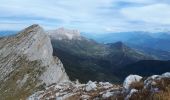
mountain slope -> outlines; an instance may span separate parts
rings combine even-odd
[[[108,45],[98,43],[93,40],[88,39],[80,35],[80,33],[76,33],[79,31],[76,31],[65,29],[62,28],[62,32],[61,29],[59,29],[48,33],[51,37],[54,51],[54,55],[58,56],[64,64],[66,71],[72,80],[78,79],[82,82],[87,82],[88,80],[107,81],[118,82],[120,78],[114,76],[113,70],[115,70],[121,68],[121,67],[130,63],[133,63],[140,60],[147,59],[153,59],[152,57],[148,56],[130,48],[126,46],[122,43],[121,42],[110,44],[106,44]],[[72,38],[68,38],[68,37],[70,33],[71,33],[73,37]],[[75,32],[75,36],[74,33],[74,31]]]
[[[50,39],[45,33],[43,29],[39,26],[37,25],[33,25],[18,33],[16,36],[8,37],[0,39],[0,96],[2,100],[13,100],[24,99],[29,95],[35,91],[36,91],[42,88],[47,85],[49,85],[53,83],[56,83],[69,80],[67,75],[64,70],[63,66],[59,59],[56,56],[55,59],[52,55],[53,51]]]
[[[107,81],[112,79],[113,80],[115,79],[111,76],[113,76],[109,70],[105,69],[108,66],[109,69],[109,66],[105,64],[105,62],[109,62],[103,59],[107,52],[105,52],[105,50],[106,48],[94,42],[84,39],[80,41],[81,40],[54,40],[53,38],[52,43],[54,50],[54,55],[58,56],[61,60],[66,70],[66,71],[72,80],[78,79],[82,82],[85,82],[89,80],[90,77],[90,80],[102,80],[102,79]]]
[[[111,43],[107,44],[109,47],[110,52],[108,56],[106,57],[109,58],[108,60],[112,61],[110,62],[118,66],[119,69],[120,67],[131,63],[132,63],[142,60],[154,59],[154,58],[150,56],[138,51],[131,48],[127,46],[121,42],[117,42],[115,43]]]
[[[144,53],[150,55],[154,56],[157,60],[166,60],[164,61],[169,60],[170,60],[170,51],[167,51],[159,49],[155,49],[151,47],[148,47],[139,45],[127,44],[129,46],[138,50],[139,51]]]

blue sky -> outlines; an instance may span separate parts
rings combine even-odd
[[[170,31],[170,0],[0,0],[0,30],[20,30],[32,24],[39,24],[45,28],[46,30],[55,29],[60,27],[64,27],[72,29],[77,29],[82,32],[101,33],[136,31],[147,31],[151,32],[164,31]]]

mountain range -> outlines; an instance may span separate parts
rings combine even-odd
[[[162,60],[159,55],[155,52],[151,54],[147,53],[141,49],[134,48],[123,42],[119,41],[112,43],[99,43],[92,39],[89,39],[81,35],[79,31],[75,30],[71,30],[63,28],[55,29],[57,30],[46,31],[40,26],[35,24],[17,33],[18,34],[2,37],[0,39],[0,99],[5,100],[14,100],[25,99],[29,96],[29,100],[33,100],[41,98],[55,98],[56,100],[57,95],[64,98],[64,93],[75,93],[79,99],[83,97],[77,93],[81,93],[91,95],[91,97],[96,98],[97,94],[101,98],[108,98],[108,95],[117,97],[119,94],[113,95],[112,90],[120,94],[123,99],[127,97],[136,89],[144,92],[141,93],[147,93],[152,94],[152,88],[148,87],[149,92],[143,91],[146,89],[145,86],[152,86],[150,80],[157,82],[160,85],[153,85],[159,87],[156,89],[162,90],[167,93],[164,88],[168,88],[170,74],[169,73],[162,74],[163,73],[169,71],[170,61],[166,60]],[[161,76],[155,75],[150,77],[145,81],[143,81],[141,76],[136,75],[132,75],[128,76],[130,74],[138,74],[144,76],[144,78],[153,74],[161,74]],[[117,86],[111,84],[107,82],[120,83],[125,79],[123,86],[119,85]],[[86,84],[80,84],[77,80],[74,85],[74,83],[72,82],[78,79],[81,83],[89,82]],[[139,93],[141,92],[137,92],[139,96],[148,97],[145,95]],[[138,83],[136,85],[129,83],[133,81]],[[130,85],[127,84],[133,85],[133,88],[126,88]],[[111,94],[104,94],[107,90]],[[98,83],[91,81],[102,81]],[[98,91],[103,91],[103,93],[99,93]],[[156,77],[161,78],[159,81]],[[107,81],[106,83],[102,83],[103,81]],[[135,94],[133,98],[137,98]],[[95,93],[96,96],[91,94]],[[111,88],[107,87],[111,85]],[[127,77],[125,80],[126,75]]]
[[[97,35],[89,33],[82,33],[82,35],[86,37],[91,38],[101,43],[111,43],[119,41],[121,41],[125,44],[132,48],[136,49],[144,53],[155,56],[156,57],[159,59],[164,60],[169,60],[170,58],[170,47],[168,46],[170,42],[170,36],[169,32],[157,32],[159,33],[143,32],[138,31],[134,32],[127,32],[113,33],[109,33]]]

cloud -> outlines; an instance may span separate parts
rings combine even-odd
[[[122,14],[130,20],[135,21],[142,21],[147,23],[151,23],[160,25],[161,24],[166,25],[166,24],[170,25],[170,15],[169,8],[170,10],[170,5],[166,4],[152,4],[154,5],[150,5],[142,7],[131,7],[122,9]]]
[[[52,29],[62,27],[78,29],[83,32],[99,33],[125,31],[152,31],[163,30],[161,29],[167,30],[170,23],[170,15],[168,10],[169,8],[169,0],[134,0],[47,0],[0,0],[0,30],[19,30],[29,25],[36,23],[41,25],[47,29]]]

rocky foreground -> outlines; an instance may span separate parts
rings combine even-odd
[[[154,75],[150,77],[146,78],[136,75],[129,75],[125,80],[123,84],[124,85],[115,85],[108,82],[94,82],[90,81],[86,84],[81,84],[77,82],[73,83],[74,82],[67,82],[58,84],[54,84],[47,87],[46,88],[45,90],[39,91],[35,93],[28,98],[28,100],[169,100],[170,96],[170,73],[165,73],[161,75]]]

